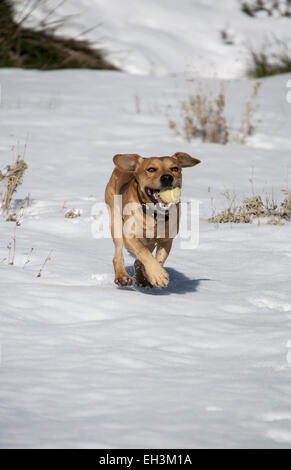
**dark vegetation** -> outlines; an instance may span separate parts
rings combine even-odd
[[[267,43],[263,49],[259,51],[252,49],[250,51],[250,59],[251,57],[248,73],[249,77],[260,78],[270,76],[278,74],[291,73],[291,49],[289,45],[285,42],[275,38],[273,43]]]
[[[24,26],[22,21],[16,22],[13,16],[13,7],[9,0],[0,0],[0,67],[19,67],[29,69],[52,70],[70,68],[105,69],[113,70],[117,69],[105,59],[105,55],[102,50],[93,48],[88,41],[63,38],[54,34],[54,30],[45,25],[40,30],[34,30]]]
[[[291,49],[287,39],[284,41],[280,40],[275,37],[271,43],[269,40],[261,50],[250,48],[250,63],[248,73],[249,77],[260,78],[277,74],[290,73],[291,71]],[[244,13],[253,18],[260,17],[272,17],[276,18],[280,17],[291,18],[291,0],[241,0],[241,9]]]
[[[291,17],[291,0],[245,0],[241,2],[241,8],[243,12],[252,17],[255,17],[259,14],[264,14],[268,16],[280,16]]]

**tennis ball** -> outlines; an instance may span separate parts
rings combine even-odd
[[[169,190],[160,191],[159,195],[163,202],[168,203],[178,203],[180,199],[181,191],[181,189],[177,187],[175,189]]]

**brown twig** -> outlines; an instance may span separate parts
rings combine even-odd
[[[52,251],[50,251],[44,262],[41,267],[37,276],[37,278],[40,278],[42,274],[42,272],[45,266],[51,259],[50,254],[51,256]]]

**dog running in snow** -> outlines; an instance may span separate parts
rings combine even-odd
[[[127,272],[125,268],[123,254],[123,245],[136,259],[134,266],[136,284],[145,287],[151,287],[156,286],[160,288],[166,287],[169,282],[169,275],[163,266],[171,250],[173,239],[177,234],[179,229],[179,203],[182,184],[182,168],[195,166],[201,161],[183,152],[177,152],[171,156],[144,158],[137,154],[119,154],[114,156],[113,160],[115,168],[107,185],[105,195],[105,200],[110,212],[111,222],[111,232],[115,248],[113,262],[115,273],[115,283],[119,286],[131,286],[135,281]],[[170,216],[174,213],[177,221],[176,230],[171,231],[169,225]],[[158,221],[163,219],[164,229],[162,236],[158,234]],[[148,224],[150,220],[151,229],[149,235]],[[155,256],[152,254],[156,248]]]

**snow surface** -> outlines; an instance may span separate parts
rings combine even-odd
[[[35,0],[14,0],[18,18],[22,18],[31,12],[25,23],[36,26],[45,18],[48,23],[60,18],[66,19],[65,24],[59,29],[59,33],[74,37],[90,39],[97,47],[103,47],[108,51],[110,60],[122,69],[135,74],[148,74],[157,76],[187,72],[202,77],[237,78],[245,76],[249,61],[249,49],[261,50],[267,43],[275,43],[274,38],[282,39],[286,43],[290,42],[290,18],[282,17],[277,18],[269,17],[251,18],[240,10],[240,0],[226,0],[222,1],[208,0],[105,0],[71,0],[63,2],[59,0],[41,0],[36,8],[30,8],[36,4]],[[221,31],[226,32],[228,40],[233,44],[225,44],[221,37]],[[56,11],[51,13],[58,4]]]
[[[235,189],[239,199],[251,193],[250,176],[254,175],[255,190],[260,193],[271,191],[279,198],[281,189],[287,188],[290,157],[290,105],[286,101],[286,75],[265,80],[259,96],[261,124],[248,146],[186,143],[175,136],[168,127],[166,113],[168,104],[176,105],[189,88],[189,82],[183,79],[138,77],[115,72],[71,71],[46,73],[1,69],[0,77],[2,87],[0,168],[12,160],[10,145],[19,143],[20,153],[27,140],[26,160],[29,168],[15,202],[17,206],[30,192],[31,206],[24,211],[21,227],[1,219],[0,268],[0,339],[2,356],[0,374],[0,447],[154,447],[291,447],[290,395],[291,377],[291,297],[290,293],[291,225],[271,226],[261,219],[260,224],[216,226],[205,221],[211,213],[210,195],[218,209],[225,207],[221,191]],[[180,149],[202,159],[202,165],[184,171],[183,199],[198,198],[201,202],[200,245],[196,250],[182,250],[177,239],[167,264],[172,283],[164,290],[117,289],[113,283],[113,245],[110,239],[95,240],[91,234],[93,204],[103,200],[104,189],[113,167],[112,156],[118,152],[138,152],[144,156],[171,154]],[[249,82],[234,81],[227,86],[228,112],[237,116],[250,86]],[[15,266],[7,266],[7,245],[16,234]],[[72,207],[82,210],[81,218],[66,219],[63,214]],[[48,254],[52,259],[45,264],[41,278],[36,277]],[[218,86],[214,80],[206,82],[208,91]],[[134,260],[127,254],[126,263],[131,268]],[[140,113],[136,108],[136,96],[140,96]]]
[[[218,2],[202,0],[158,1],[71,0],[61,5],[60,14],[82,13],[71,18],[61,31],[76,36],[100,21],[100,27],[89,32],[87,37],[110,50],[110,59],[131,73],[84,71],[42,72],[1,69],[0,140],[0,170],[27,146],[25,157],[29,168],[13,202],[17,211],[30,193],[30,206],[24,210],[20,226],[0,218],[0,447],[106,448],[291,447],[291,296],[290,291],[291,223],[282,227],[267,225],[265,219],[251,225],[214,225],[206,222],[211,213],[211,197],[217,210],[227,207],[221,192],[234,189],[239,200],[252,193],[251,177],[256,193],[282,199],[281,189],[290,188],[291,106],[286,100],[288,75],[265,79],[258,98],[257,129],[246,145],[227,145],[203,144],[198,140],[188,143],[175,136],[168,126],[169,105],[178,120],[180,100],[198,85],[190,79],[201,75],[201,85],[208,95],[220,89],[217,77],[230,78],[245,76],[248,40],[261,44],[271,31],[281,38],[290,32],[290,20],[285,18],[262,18],[254,20],[241,13],[236,0]],[[144,156],[172,154],[176,151],[185,151],[202,160],[202,165],[184,171],[183,200],[200,199],[200,242],[197,250],[183,250],[178,238],[166,264],[172,281],[165,290],[119,289],[113,283],[113,245],[111,239],[94,239],[92,233],[94,204],[103,201],[105,186],[113,169],[112,156],[117,153],[137,152]],[[224,84],[227,98],[226,114],[234,129],[238,129],[246,100],[254,83],[246,80],[230,80]],[[235,45],[224,45],[220,38],[220,30],[231,27]],[[8,265],[8,244],[16,240],[15,265]],[[29,22],[36,25],[46,8],[44,3],[33,12]],[[82,212],[79,218],[66,219],[65,212],[73,208]],[[132,273],[133,258],[126,254],[126,263]],[[47,258],[41,277],[36,276]]]

